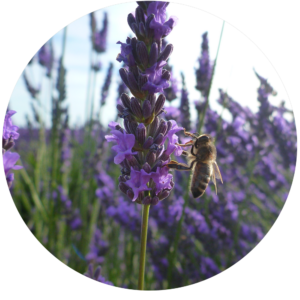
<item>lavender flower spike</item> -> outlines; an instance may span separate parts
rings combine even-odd
[[[121,94],[121,101],[117,106],[120,117],[124,119],[124,130],[118,123],[110,123],[111,135],[106,135],[106,141],[118,143],[111,148],[118,153],[114,158],[115,164],[121,164],[122,170],[119,187],[122,192],[135,202],[155,205],[169,194],[173,187],[172,175],[168,173],[168,168],[164,167],[170,159],[170,154],[181,155],[182,151],[181,147],[177,145],[178,139],[176,133],[184,128],[178,126],[174,120],[167,122],[160,117],[164,110],[165,97],[163,91],[170,86],[170,72],[164,68],[173,50],[173,45],[169,44],[162,49],[162,39],[170,33],[176,22],[177,18],[172,17],[166,22],[166,9],[169,2],[139,2],[134,15],[129,13],[127,21],[130,27],[137,37],[127,38],[126,43],[118,42],[121,46],[121,51],[116,60],[125,64],[120,70],[120,74],[124,83],[133,94],[132,98],[125,94]],[[167,138],[169,142],[165,146]]]
[[[6,114],[4,122],[3,131],[3,139],[5,139],[7,140],[11,138],[15,140],[19,138],[19,133],[17,132],[19,128],[18,127],[18,126],[13,125],[11,118],[16,112],[17,111],[9,110]]]
[[[11,187],[14,179],[14,176],[12,172],[11,174],[11,170],[18,170],[23,168],[22,166],[16,165],[15,165],[18,160],[19,160],[20,156],[19,154],[11,152],[5,152],[3,155],[3,161],[5,174],[8,186]]]

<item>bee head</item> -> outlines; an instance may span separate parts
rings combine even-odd
[[[195,144],[196,148],[197,148],[201,145],[206,144],[212,141],[212,137],[211,136],[207,134],[204,134],[200,136],[197,140]]]

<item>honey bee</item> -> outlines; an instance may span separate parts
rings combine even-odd
[[[182,147],[187,147],[191,146],[190,151],[183,151],[183,155],[187,156],[188,161],[189,165],[184,164],[171,160],[167,165],[169,168],[174,169],[181,171],[192,171],[192,177],[190,189],[194,198],[200,197],[204,194],[210,180],[211,178],[215,186],[216,194],[217,192],[216,178],[221,180],[222,184],[223,182],[222,177],[220,171],[216,162],[216,148],[213,142],[213,138],[208,134],[203,134],[199,136],[184,130],[184,134],[193,138],[193,140],[191,140],[185,144],[176,144]]]

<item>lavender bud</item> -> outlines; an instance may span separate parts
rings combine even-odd
[[[161,168],[162,167],[162,163],[164,163],[160,160],[158,160],[158,161],[153,167],[151,170],[152,172],[156,172],[157,168]]]
[[[149,136],[143,145],[144,150],[145,149],[148,149],[152,146],[153,142],[153,137]]]
[[[2,138],[3,144],[2,142],[3,146],[2,144],[3,150],[6,150],[7,151],[14,147],[15,143],[13,139],[11,138],[7,140],[3,139]]]
[[[142,110],[139,102],[136,98],[132,97],[130,102],[130,106],[133,113],[136,117],[141,118],[142,118],[143,114],[142,115]]]
[[[149,196],[148,196],[144,197],[144,199],[142,201],[143,204],[151,204],[151,197]]]
[[[151,47],[149,55],[149,64],[150,66],[154,65],[157,61],[158,57],[158,47],[157,43],[153,43],[151,46]]]
[[[134,156],[132,156],[126,160],[128,161],[130,167],[132,167],[136,170],[139,170],[139,164],[137,160]]]
[[[145,100],[143,104],[142,112],[143,114],[144,119],[145,119],[149,118],[152,112],[151,107],[150,101],[149,100]]]
[[[135,13],[136,21],[139,25],[141,23],[145,24],[145,20],[144,13],[142,8],[138,6],[136,9]]]
[[[126,182],[125,176],[124,175],[120,175],[118,179],[120,184],[122,181],[123,183]]]
[[[161,53],[158,59],[158,61],[167,61],[168,57],[169,58],[173,51],[173,47],[174,48],[172,44],[168,44]]]
[[[146,1],[137,1],[137,4],[142,8],[146,15],[147,11],[148,5]]]
[[[130,103],[130,99],[128,95],[124,93],[121,95],[121,100],[124,106],[125,107],[130,109],[131,108]]]
[[[149,136],[154,136],[155,133],[157,129],[159,124],[158,125],[159,121],[158,117],[155,117],[153,121],[150,125],[149,134]]]
[[[138,124],[136,121],[131,120],[129,123],[130,128],[132,133],[135,134],[136,134],[136,131]]]
[[[132,13],[130,13],[127,18],[127,20],[129,27],[133,30],[132,24],[133,26],[134,22],[135,24],[136,22],[135,18]]]
[[[138,55],[136,50],[137,46],[137,40],[135,37],[131,39],[131,44],[130,42],[132,49],[132,54],[135,60],[138,65],[141,63]],[[136,24],[132,26],[135,28],[136,27],[137,32],[138,30],[138,28]],[[139,34],[137,33],[136,33],[137,35]]]
[[[148,82],[148,76],[146,75],[141,75],[143,74],[139,75],[138,82],[139,89],[141,90],[144,84]]]
[[[130,134],[131,132],[132,134],[130,127],[130,121],[127,119],[124,120],[124,125],[126,132]]]
[[[117,105],[117,109],[122,115],[125,109],[122,105],[118,104]]]
[[[160,135],[159,133],[155,139],[154,138],[154,143],[158,145],[160,145],[162,143],[164,136],[161,132]]]
[[[145,172],[150,173],[151,172],[151,168],[149,164],[147,163],[145,163],[142,168]]]
[[[124,182],[120,182],[122,183],[119,183],[118,188],[119,186],[119,190],[125,194],[126,194],[129,188]]]
[[[7,175],[6,178],[9,190],[11,188],[14,180],[14,175],[15,174],[11,173]]]
[[[138,24],[133,24],[133,25],[135,32],[136,35],[139,40],[143,40],[144,36],[140,33],[139,26]]]
[[[166,154],[166,151],[164,151],[160,158],[162,161],[167,161],[170,157],[170,155]]]
[[[168,197],[170,193],[171,192],[167,190],[163,190],[163,191],[159,193],[158,197],[160,201]]]
[[[138,42],[136,48],[136,50],[140,60],[144,67],[146,69],[148,65],[148,53],[147,48],[144,42]]]
[[[146,35],[146,31],[144,23],[141,22],[139,25],[139,30],[140,34],[144,37],[146,37],[147,33]]]
[[[139,93],[139,88],[137,82],[133,73],[131,72],[129,72],[127,77],[128,79],[129,87],[133,93]]]
[[[142,123],[140,123],[137,128],[136,131],[136,135],[138,142],[142,145],[144,144],[146,137],[146,128],[144,124]]]
[[[150,148],[150,150],[154,152],[155,154],[158,150],[159,146],[156,144],[154,142]]]
[[[148,16],[146,21],[145,23],[145,27],[147,34],[148,37],[150,37],[150,36],[153,32],[153,31],[150,27],[150,25],[151,21],[156,17],[154,16],[156,15],[152,14]]]
[[[172,188],[173,188],[175,184],[173,180],[171,180],[170,184]]]
[[[153,205],[153,206],[158,204],[159,200],[160,199],[156,196],[154,197],[153,197],[151,201],[151,205]]]
[[[128,72],[125,68],[121,68],[119,71],[120,77],[121,75],[121,78],[126,86],[129,87],[129,84],[127,76],[128,76]]]
[[[154,152],[150,151],[149,151],[146,156],[146,161],[150,166],[153,165],[156,159],[156,154]]]
[[[165,134],[167,130],[167,123],[163,120],[162,119],[157,130],[156,131],[154,138],[155,139],[160,133],[164,135],[165,135]]]
[[[149,94],[147,99],[150,101],[151,106],[151,110],[153,110],[156,100],[156,95],[154,94]]]
[[[156,115],[160,113],[164,105],[166,97],[165,99],[165,96],[162,94],[160,94],[156,102],[155,107],[155,113]]]
[[[134,197],[134,191],[133,193],[132,189],[128,189],[126,193],[128,197],[132,200]]]
[[[164,149],[164,147],[163,146],[159,146],[158,151],[157,149],[156,157],[159,158],[161,154]]]
[[[173,122],[169,121],[167,123],[167,128],[166,135],[172,127],[172,123]]]
[[[171,75],[169,71],[165,70],[164,71],[161,77],[161,78],[169,81],[171,77]]]

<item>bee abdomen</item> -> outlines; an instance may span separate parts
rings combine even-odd
[[[196,168],[195,166],[193,177],[192,176],[191,191],[192,193],[194,198],[196,198],[200,197],[204,194],[210,180],[211,170],[211,168],[209,164],[201,163],[197,163]]]

